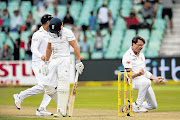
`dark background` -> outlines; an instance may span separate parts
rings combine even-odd
[[[121,59],[117,59],[115,60],[84,60],[83,63],[85,67],[84,71],[82,75],[80,75],[79,80],[82,81],[102,81],[111,80],[115,80],[117,79],[117,75],[115,75],[115,70],[123,70],[122,61]],[[175,59],[176,63],[176,67],[178,67],[178,65],[180,69],[180,58],[179,57],[177,58],[146,58],[151,60],[152,61],[145,66],[147,67],[151,67],[151,68],[150,72],[152,73],[153,66],[154,67],[156,67],[157,71],[157,75],[160,76],[161,76],[161,70],[160,72],[159,68],[161,65],[162,60],[165,60],[165,66],[170,67],[170,70],[165,72],[165,78],[168,79],[173,79],[172,76],[172,64],[171,66],[172,59]],[[176,75],[180,80],[180,71],[178,71],[177,70]]]

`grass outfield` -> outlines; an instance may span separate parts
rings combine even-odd
[[[83,87],[79,86],[77,89],[77,92],[75,104],[75,108],[97,109],[110,110],[117,110],[117,94],[118,96],[117,90],[117,86],[113,86],[93,87]],[[158,108],[155,110],[151,110],[154,112],[165,112],[176,111],[180,111],[180,85],[152,85],[153,89],[156,95],[157,100],[158,104]],[[14,102],[13,95],[14,93],[18,93],[23,90],[27,89],[27,87],[0,87],[0,105],[7,105],[14,106]],[[25,99],[22,103],[22,108],[25,106],[33,107],[37,107],[38,108],[42,99],[43,95],[44,94],[40,94],[38,95],[32,96]],[[5,119],[12,119],[12,118],[16,120],[16,118],[17,117],[12,117],[6,116],[2,115],[4,116],[0,116],[0,118]],[[137,91],[133,89],[133,100],[134,102],[137,97]],[[51,103],[47,106],[50,107],[56,107],[56,105],[52,100]],[[21,119],[19,118],[17,118],[17,119]]]
[[[45,120],[45,118],[32,118],[18,117],[10,116],[0,115],[0,119],[3,120]]]

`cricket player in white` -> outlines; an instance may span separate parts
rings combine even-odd
[[[38,31],[33,34],[32,41],[31,49],[32,53],[32,68],[35,74],[35,76],[38,81],[38,85],[33,86],[33,87],[28,89],[24,91],[22,91],[18,94],[14,94],[13,96],[15,101],[14,100],[16,107],[20,110],[21,108],[21,101],[22,101],[27,97],[39,94],[43,92],[44,92],[43,86],[42,83],[45,78],[43,74],[41,72],[41,68],[44,63],[45,59],[46,49],[48,43],[48,39],[49,35],[48,32],[48,28],[50,21],[52,18],[52,16],[48,14],[45,14],[41,19],[41,21],[42,25]],[[48,112],[47,113],[46,107],[49,103],[51,101],[51,97],[49,96],[45,93],[43,99],[39,108],[36,112],[36,115],[53,115],[52,113]]]
[[[151,86],[151,80],[149,79],[153,79],[157,81],[157,82],[161,82],[163,79],[163,77],[157,77],[153,75],[148,71],[146,69],[145,63],[145,59],[144,54],[140,52],[143,48],[144,43],[145,45],[145,41],[142,37],[138,36],[135,36],[132,40],[132,45],[129,49],[124,55],[122,61],[123,64],[126,71],[131,71],[133,72],[132,77],[132,81],[133,89],[138,90],[139,90],[137,99],[135,103],[133,103],[133,111],[136,112],[148,112],[148,110],[155,109],[157,108],[157,104],[156,97],[153,90]],[[129,72],[128,75],[129,77]]]
[[[67,110],[70,87],[70,83],[69,81],[70,75],[70,45],[74,48],[74,52],[76,61],[76,70],[80,73],[78,74],[82,74],[84,67],[83,63],[80,60],[80,53],[79,48],[77,44],[76,39],[72,31],[64,27],[60,19],[56,18],[52,18],[50,22],[49,29],[49,34],[53,37],[49,39],[49,42],[47,46],[46,55],[46,64],[42,66],[42,71],[45,76],[47,75],[47,80],[44,84],[44,88],[46,93],[57,103],[57,112],[56,116],[67,116]],[[51,55],[52,60],[49,63],[49,59]]]

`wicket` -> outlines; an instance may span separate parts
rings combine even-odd
[[[127,103],[127,72],[129,72],[130,72],[130,114],[129,115],[132,116],[133,116],[132,104],[133,102],[132,87],[132,71],[128,71],[126,72],[124,71],[119,71],[118,74],[118,115],[119,117],[122,116],[122,112],[121,108],[122,110],[121,103],[121,99],[122,101],[121,96],[122,98],[121,93],[121,72],[124,72],[124,102],[125,100],[124,104],[125,102],[124,109],[125,107],[124,112],[124,116],[127,116],[128,114],[127,111],[127,106],[128,108]]]

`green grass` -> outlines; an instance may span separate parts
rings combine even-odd
[[[79,108],[96,109],[103,109],[116,110],[117,108],[117,86],[97,87],[80,87],[80,85],[77,89],[76,99],[75,104],[75,108]],[[180,85],[156,85],[152,86],[155,93],[158,104],[158,109],[152,111],[159,111],[157,112],[164,111],[180,111]],[[18,93],[23,90],[27,89],[27,87],[0,87],[0,105],[14,105],[13,95],[14,93]],[[38,95],[32,96],[27,98],[22,102],[22,106],[27,106],[36,107],[38,108],[42,99],[43,95],[44,94],[40,94]],[[135,101],[137,97],[137,92],[139,91],[133,90],[133,101]],[[56,107],[56,105],[52,100],[48,107]]]
[[[77,108],[104,109],[117,110],[118,108],[117,97],[118,93],[117,90],[117,86],[113,86],[109,87],[79,87],[77,93],[75,107]],[[180,111],[180,85],[155,85],[153,86],[152,86],[155,93],[158,104],[158,108],[151,111],[160,111],[158,112],[165,111]],[[135,101],[137,97],[138,93],[138,91],[137,90],[133,90],[133,101]],[[128,97],[129,99],[129,95],[128,93]],[[129,88],[128,91],[129,93]]]
[[[0,87],[0,97],[1,95],[0,101],[0,105],[14,105],[14,103],[13,94],[18,93],[22,91],[27,89],[29,87]],[[42,93],[43,94],[36,95],[29,97],[26,98],[26,100],[25,98],[21,104],[23,106],[27,106],[36,107],[38,108],[42,100],[44,94]],[[56,107],[56,105],[52,100],[49,105],[49,106],[54,107]]]
[[[32,118],[18,117],[10,116],[0,115],[0,119],[3,120],[45,120],[45,118]]]

